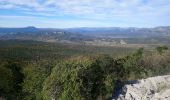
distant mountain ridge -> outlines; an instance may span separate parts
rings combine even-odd
[[[33,26],[27,26],[29,27],[17,28],[0,28],[0,34],[15,33],[21,33],[38,32],[47,32],[64,31],[66,32],[77,33],[91,35],[100,35],[105,34],[109,35],[122,34],[134,34],[132,35],[139,34],[160,34],[164,33],[166,34],[170,34],[170,26],[161,26],[153,28],[143,28],[129,27],[125,28],[117,27],[90,27],[74,28],[65,28],[61,29],[57,28],[37,28]]]
[[[28,26],[30,27],[18,28],[0,28],[0,40],[16,39],[23,40],[34,40],[39,41],[54,42],[59,41],[70,42],[79,42],[83,41],[84,42],[88,41],[92,41],[92,43],[96,42],[95,43],[104,41],[108,43],[114,42],[118,40],[113,40],[113,38],[121,38],[117,41],[119,41],[125,38],[151,38],[154,37],[154,38],[164,37],[166,38],[166,41],[164,41],[164,38],[160,39],[165,43],[169,43],[170,41],[169,39],[168,41],[167,37],[170,37],[170,26],[161,26],[153,28],[143,28],[129,27],[125,28],[117,27],[99,27],[93,28],[89,27],[75,28],[65,28],[61,29],[57,28],[37,28],[33,26]],[[159,39],[155,40],[156,39],[147,39],[153,43],[157,43],[161,40]],[[140,40],[143,41],[140,43],[143,43],[144,40]],[[96,41],[99,40],[101,41]],[[130,39],[128,41],[130,40],[131,41]]]
[[[64,40],[66,41],[66,40],[70,41],[71,40],[80,40],[80,39],[85,36],[80,35],[82,34],[77,34],[76,32],[76,34],[64,31],[63,29],[46,28],[38,28],[30,26],[29,27],[21,28],[0,28],[0,40],[7,40],[11,39],[24,40],[34,40],[38,41],[53,42]]]
[[[140,35],[138,36],[143,35],[159,35],[166,34],[170,34],[170,26],[159,26],[161,27],[149,28],[141,28],[131,27],[123,28],[119,27],[115,27],[101,28],[103,27],[99,28],[74,28],[68,29],[69,32],[78,33],[85,34],[87,34],[90,35],[88,34],[99,35],[97,34],[102,35],[110,35],[108,36],[122,35],[126,36],[131,35],[136,36]]]
[[[0,28],[0,32],[1,34],[10,33],[23,32],[35,32],[39,31],[39,29],[35,27],[31,26],[27,27],[19,28]]]

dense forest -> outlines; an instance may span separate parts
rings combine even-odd
[[[49,43],[33,41],[7,40],[3,41],[0,41],[0,99],[15,100],[110,100],[114,95],[114,91],[118,82],[122,82],[129,80],[133,80],[147,77],[152,76],[170,74],[170,51],[168,50],[168,46],[161,45],[156,47],[149,48],[125,47],[105,47],[81,45],[77,45],[54,43]]]

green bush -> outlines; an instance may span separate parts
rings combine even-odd
[[[46,79],[44,84],[43,91],[44,99],[46,100],[50,100],[48,99],[53,98],[59,100],[94,100],[100,98],[107,99],[111,97],[114,84],[114,79],[112,75],[110,74],[113,66],[113,59],[112,59],[108,57],[102,57],[102,59],[98,59],[101,57],[94,59],[85,58],[81,57],[78,57],[78,58],[60,63],[54,68],[50,76]]]
[[[46,62],[40,62],[42,63],[30,64],[25,67],[24,68],[23,72],[24,76],[25,76],[24,81],[22,84],[23,89],[22,90],[22,91],[24,95],[24,99],[27,100],[42,100],[42,94],[41,92],[43,87],[43,83],[44,81],[51,71],[51,67],[53,66],[51,66]]]
[[[0,65],[0,93],[1,95],[6,94],[13,90],[14,89],[13,84],[13,77],[11,69],[8,68],[3,65]]]
[[[159,46],[157,47],[156,48],[157,52],[160,54],[161,54],[166,50],[168,50],[168,47],[166,46]]]
[[[13,98],[16,98],[16,100],[20,99],[21,97],[20,98],[22,88],[21,85],[21,84],[23,81],[23,75],[22,73],[20,64],[17,63],[7,62],[0,65],[0,95],[5,97],[6,98],[10,100]]]
[[[76,56],[81,54],[74,55],[73,52],[68,52],[64,51],[60,56],[55,55],[55,53],[50,56],[46,54],[52,51],[44,50],[44,46],[40,46],[41,50],[37,50],[35,55],[31,55],[34,53],[35,47],[31,48],[30,56],[34,56],[35,59],[31,59],[31,62],[23,59],[20,61],[13,59],[10,60],[11,62],[5,60],[1,61],[0,68],[0,96],[4,97],[9,100],[13,100],[14,97],[17,100],[49,100],[53,99],[62,100],[94,100],[99,99],[106,100],[110,100],[112,96],[116,81],[120,81],[133,80],[151,76],[160,75],[170,74],[170,53],[163,51],[167,50],[167,47],[162,47],[157,48],[159,54],[154,52],[145,53],[142,47],[132,54],[119,58],[109,57],[113,55],[97,55],[93,54],[93,57]],[[14,55],[19,59],[21,59],[20,55],[21,56],[25,57],[29,56],[21,53],[20,51],[29,52],[25,49],[18,51],[18,49],[9,49],[12,54],[9,53],[8,49],[6,49],[8,54],[7,58],[15,58]],[[40,51],[42,56],[36,56],[37,54],[39,55]],[[59,61],[56,65],[54,60]],[[76,53],[80,49],[76,49]],[[70,56],[66,56],[67,52]],[[66,49],[64,47],[61,51]],[[72,54],[75,57],[71,57]],[[51,50],[56,50],[55,48]],[[53,68],[54,64],[56,66]],[[66,51],[70,51],[69,49]],[[1,51],[1,55],[3,54]]]

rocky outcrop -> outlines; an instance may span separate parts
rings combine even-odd
[[[117,96],[117,97],[112,100],[170,100],[170,75],[165,75],[167,76],[162,76],[152,77],[145,79],[135,81],[131,81],[130,84],[125,84],[120,91],[121,91]]]

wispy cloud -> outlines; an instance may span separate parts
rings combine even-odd
[[[160,25],[170,22],[170,1],[168,0],[0,0],[0,11],[7,10],[16,10],[15,12],[11,12],[12,15],[15,15],[16,12],[21,14],[17,16],[19,16],[23,15],[28,16],[32,16],[47,17],[59,20],[61,19],[70,20],[74,20],[77,18],[79,18],[77,20],[83,20],[90,23],[91,22],[99,22],[103,21],[103,23],[108,23],[109,26],[111,22],[112,20],[113,24],[110,25],[112,25],[116,26],[116,24],[119,24],[118,21],[128,25],[137,25],[137,23],[141,24],[137,26],[142,26],[142,22],[144,25],[145,21],[147,24],[149,19],[151,23],[152,26],[156,23],[160,24]],[[75,19],[72,19],[74,16]],[[164,18],[163,20],[161,19]]]

